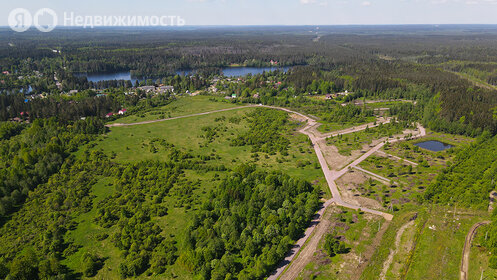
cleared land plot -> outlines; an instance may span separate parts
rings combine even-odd
[[[451,209],[444,207],[433,207],[428,216],[424,227],[421,231],[412,259],[412,263],[407,272],[405,279],[459,279],[459,272],[462,255],[462,251],[467,233],[473,224],[481,220],[485,214],[481,212],[473,212],[467,209],[461,210],[464,214],[456,214],[454,219],[453,208]]]
[[[360,272],[369,261],[374,250],[377,241],[376,237],[383,227],[385,220],[380,217],[368,214],[361,214],[356,211],[349,210],[341,208],[332,208],[325,217],[332,223],[327,233],[334,232],[342,242],[344,242],[349,251],[343,254],[339,254],[331,257],[324,251],[323,247],[326,233],[322,238],[314,255],[301,273],[298,279],[358,279]]]
[[[365,130],[344,135],[338,135],[334,137],[330,137],[326,139],[327,144],[335,146],[340,154],[346,156],[351,155],[352,151],[361,149],[364,144],[371,144],[373,140],[385,137],[391,137],[394,135],[402,133],[406,129],[399,124],[390,123],[388,124],[382,125],[372,128],[368,128]]]

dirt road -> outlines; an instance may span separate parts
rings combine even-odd
[[[289,269],[279,278],[282,280],[291,280],[296,279],[300,273],[305,267],[307,261],[311,259],[316,251],[320,240],[319,238],[311,238],[304,248],[300,252],[293,262],[291,262]],[[315,236],[324,236],[327,232],[330,226],[329,215],[326,215],[329,217],[323,219],[316,227],[313,232]]]
[[[409,227],[413,225],[415,221],[413,220],[403,225],[398,231],[396,235],[395,242],[395,248],[394,250],[390,250],[390,254],[384,262],[382,271],[380,275],[380,280],[384,280],[388,271],[388,269],[392,263],[394,257],[397,253],[399,249],[402,236],[405,230]]]
[[[318,243],[322,236],[327,231],[322,228],[326,228],[325,222],[321,227],[322,217],[326,208],[331,205],[336,205],[345,207],[350,209],[359,210],[369,213],[381,216],[390,222],[394,216],[390,214],[358,205],[354,205],[343,201],[335,181],[346,173],[351,168],[355,167],[371,155],[376,152],[384,146],[386,142],[382,142],[371,149],[363,155],[341,170],[337,172],[330,170],[327,163],[320,146],[319,141],[332,135],[345,134],[352,133],[363,130],[370,126],[371,124],[362,125],[329,134],[321,134],[316,128],[320,124],[314,119],[301,113],[285,108],[261,105],[250,105],[194,114],[158,120],[153,120],[127,124],[111,124],[106,126],[111,127],[140,125],[196,116],[206,115],[216,113],[251,107],[262,107],[280,110],[297,115],[307,122],[305,126],[298,131],[304,134],[310,138],[331,192],[332,198],[324,203],[322,207],[315,216],[310,226],[305,232],[302,238],[299,239],[291,250],[272,275],[268,277],[268,280],[276,280],[285,272],[284,279],[295,279],[293,278],[286,278],[298,275],[307,262],[308,258],[308,254],[313,254],[312,247],[304,252],[301,258],[298,258],[295,263],[292,262],[309,238],[313,236],[309,243],[313,246]],[[424,136],[426,133],[423,127],[419,126],[420,133],[417,137]],[[391,119],[383,119],[378,123],[388,123]],[[401,140],[393,139],[389,139],[391,143]],[[286,272],[285,270],[290,263],[292,264]],[[319,229],[312,235],[316,228]]]
[[[473,240],[477,230],[479,227],[490,223],[490,221],[483,221],[485,222],[480,222],[473,225],[468,234],[466,237],[465,244],[464,243],[462,258],[460,270],[460,280],[468,280],[469,262],[471,247],[472,240]]]
[[[132,126],[148,124],[166,121],[179,119],[205,115],[221,112],[229,111],[234,110],[251,107],[255,107],[253,105],[249,105],[247,106],[242,106],[224,109],[217,110],[213,111],[199,113],[181,116],[163,119],[145,121],[133,123],[119,123],[109,124],[105,126],[107,127],[115,127],[128,126]]]

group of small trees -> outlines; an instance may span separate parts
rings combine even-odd
[[[235,278],[242,279],[251,279],[265,277],[284,256],[291,245],[299,236],[308,225],[318,206],[318,192],[309,183],[275,172],[269,173],[257,171],[254,166],[242,165],[235,170],[215,191],[211,193],[209,201],[203,204],[188,230],[184,249],[180,256],[179,261],[184,267],[201,275],[205,279],[223,279],[228,274]]]

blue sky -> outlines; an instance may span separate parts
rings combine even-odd
[[[50,8],[56,11],[62,22],[64,12],[73,12],[77,15],[91,15],[152,16],[157,15],[180,16],[185,19],[187,25],[332,25],[355,24],[497,24],[497,0],[138,0],[80,0],[76,1],[62,0],[24,0],[10,1],[0,0],[0,25],[6,25],[9,12],[15,8],[27,8],[33,15],[39,8]]]

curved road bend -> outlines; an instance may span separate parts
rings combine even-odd
[[[490,221],[485,221],[474,224],[466,237],[465,242],[463,249],[463,253],[462,258],[460,270],[460,280],[467,280],[468,278],[469,266],[469,260],[472,240],[473,240],[477,230],[479,227],[490,223]]]
[[[317,213],[311,223],[311,225],[305,232],[303,237],[298,240],[283,262],[272,275],[268,277],[268,280],[273,280],[278,279],[286,268],[296,256],[313,232],[323,215],[326,208],[332,204],[356,210],[360,210],[369,213],[382,216],[387,220],[392,220],[393,215],[358,205],[354,205],[343,201],[340,194],[337,186],[335,180],[342,176],[352,167],[356,166],[372,154],[380,149],[385,143],[383,142],[377,145],[348,166],[337,172],[330,171],[317,140],[323,139],[323,135],[320,139],[308,130],[318,125],[317,121],[304,114],[290,110],[290,109],[272,106],[258,105],[243,106],[200,113],[164,119],[125,124],[119,123],[105,125],[109,127],[130,126],[148,124],[171,120],[211,114],[213,113],[222,112],[251,107],[263,107],[275,109],[298,115],[307,121],[307,125],[298,131],[308,136],[311,141],[328,184],[333,198],[325,202],[323,206]],[[335,134],[346,134],[364,130],[369,125],[363,125],[332,133]],[[426,133],[423,127],[419,125],[420,133],[417,137],[423,137]],[[389,142],[395,142],[399,140],[394,139]]]
[[[298,131],[309,137],[313,145],[315,151],[331,192],[333,198],[327,201],[317,214],[316,216],[302,238],[298,240],[296,244],[275,272],[266,279],[270,280],[274,280],[278,279],[302,248],[313,232],[323,215],[325,209],[332,204],[355,210],[359,210],[369,213],[382,216],[387,220],[392,220],[393,215],[358,205],[354,205],[343,201],[335,181],[348,171],[349,166],[355,166],[357,165],[382,147],[386,143],[381,143],[376,146],[339,172],[334,172],[330,170],[319,145],[318,142],[321,138],[316,136],[308,130],[317,124],[317,121],[303,114],[289,110],[289,109],[271,106],[263,106],[266,107],[281,110],[298,115],[307,120],[307,125]],[[349,129],[348,129],[340,133],[341,134],[353,133],[354,132],[366,129],[367,125]]]

